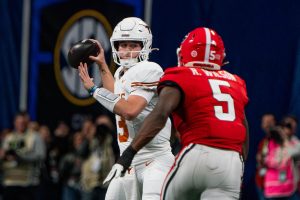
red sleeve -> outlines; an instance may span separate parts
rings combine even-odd
[[[161,78],[158,85],[157,90],[159,94],[161,90],[161,89],[166,86],[175,87],[176,87],[181,90],[181,89],[178,83],[175,78],[176,74],[177,74],[178,68],[172,67],[174,68],[169,68],[165,70],[164,74]]]

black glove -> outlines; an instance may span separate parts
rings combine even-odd
[[[123,166],[124,169],[123,169],[122,173],[126,173],[125,172],[129,167],[131,164],[134,157],[137,152],[137,151],[132,148],[132,146],[128,146],[130,147],[127,147],[118,160],[117,163]]]

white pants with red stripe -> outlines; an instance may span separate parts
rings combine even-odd
[[[112,180],[108,188],[105,199],[108,200],[159,200],[162,186],[165,178],[172,165],[174,162],[174,157],[171,153],[157,157],[153,160],[150,160],[142,164],[130,167],[124,176],[116,179]]]
[[[239,199],[243,172],[243,162],[238,152],[219,149],[197,144],[191,144],[186,147],[177,155],[176,160],[165,180],[164,183],[161,195],[161,200],[192,200],[196,199],[207,200],[224,200]]]

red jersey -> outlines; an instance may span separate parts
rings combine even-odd
[[[172,113],[175,126],[180,133],[183,147],[191,143],[201,144],[217,148],[235,150],[242,154],[242,146],[246,139],[246,129],[243,123],[244,119],[244,108],[248,101],[245,82],[239,77],[223,70],[215,71],[210,71],[199,68],[179,67],[166,69],[164,76],[161,79],[158,88],[158,93],[165,86],[177,87],[181,92],[181,102],[178,108]]]

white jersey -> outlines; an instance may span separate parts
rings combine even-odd
[[[118,141],[121,155],[130,144],[135,137],[139,130],[144,120],[148,114],[152,111],[154,107],[157,102],[158,96],[156,90],[157,85],[160,78],[163,74],[162,68],[156,63],[147,61],[143,61],[138,63],[127,70],[124,75],[120,75],[123,67],[119,67],[115,73],[114,78],[115,76],[114,93],[119,95],[123,98],[127,99],[131,95],[137,95],[145,98],[148,104],[142,112],[134,119],[130,121],[126,120],[118,115],[116,115],[116,119],[118,136]],[[171,152],[170,141],[171,127],[171,123],[169,118],[165,126],[155,137],[155,138],[139,151],[135,156],[132,162],[132,165],[136,165],[147,161],[153,159],[159,155],[168,154]]]

